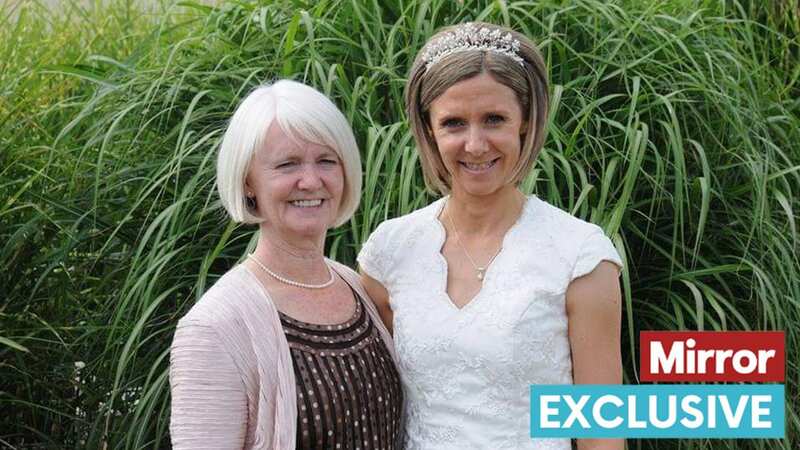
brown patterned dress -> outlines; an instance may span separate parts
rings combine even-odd
[[[279,312],[280,319],[288,341],[296,379],[298,423],[297,430],[297,449],[395,449],[398,441],[403,399],[399,375],[392,358],[357,293],[353,291],[357,306],[352,317],[344,323],[335,325],[318,325],[299,321]]]

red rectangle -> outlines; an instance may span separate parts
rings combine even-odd
[[[674,382],[679,381],[697,382],[716,381],[747,382],[783,382],[785,378],[785,337],[783,331],[723,332],[695,332],[641,331],[640,336],[640,377],[642,381]]]

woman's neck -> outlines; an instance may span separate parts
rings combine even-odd
[[[484,196],[477,196],[461,193],[457,191],[452,192],[445,207],[450,218],[456,225],[460,234],[473,237],[490,236],[496,234],[498,230],[506,230],[514,224],[520,215],[525,202],[525,196],[514,186],[509,186],[490,195]]]
[[[297,281],[315,284],[327,281],[330,277],[324,258],[324,249],[325,235],[312,239],[289,239],[272,230],[267,226],[262,225],[258,242],[253,254],[259,261],[273,271],[287,278]]]

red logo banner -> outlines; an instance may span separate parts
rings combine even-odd
[[[674,382],[679,381],[698,382],[719,381],[742,382],[783,382],[785,378],[785,337],[783,331],[725,332],[697,332],[641,331],[640,336],[640,376],[642,381]]]

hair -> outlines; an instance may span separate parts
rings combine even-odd
[[[427,48],[444,36],[465,25],[448,26],[432,36],[418,53],[410,72],[405,93],[405,105],[411,129],[417,145],[426,186],[432,191],[445,195],[451,190],[450,175],[443,162],[431,130],[429,112],[432,102],[454,84],[486,72],[497,81],[513,90],[519,102],[527,127],[522,138],[521,155],[510,181],[518,185],[528,173],[544,143],[545,131],[549,108],[547,72],[545,63],[537,46],[524,35],[504,27],[481,22],[472,22],[476,27],[499,31],[503,34],[510,33],[519,43],[518,55],[523,61],[522,65],[509,56],[487,50],[477,49],[459,51],[446,55],[429,66],[423,56]]]
[[[344,171],[344,191],[333,226],[338,226],[348,221],[356,210],[360,201],[362,172],[359,150],[352,130],[345,117],[329,98],[312,87],[290,80],[280,80],[272,84],[262,85],[251,92],[239,105],[230,121],[221,144],[217,160],[217,186],[222,204],[233,221],[254,224],[263,222],[247,204],[244,189],[246,177],[255,151],[263,146],[270,146],[265,140],[268,128],[275,121],[290,138],[297,141],[303,140],[328,147],[335,151],[342,163]]]

